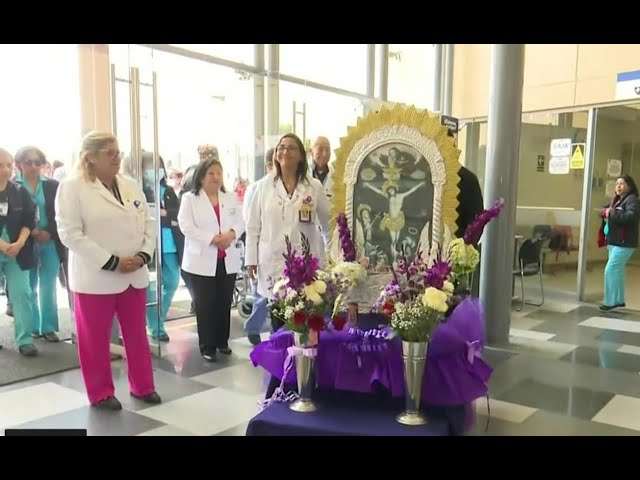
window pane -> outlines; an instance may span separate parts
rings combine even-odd
[[[206,143],[215,144],[218,148],[224,168],[225,180],[230,188],[238,174],[245,178],[252,176],[254,153],[253,113],[254,93],[252,78],[240,75],[232,69],[154,50],[154,66],[157,73],[159,139],[161,153],[169,166],[183,170],[190,165],[198,162],[197,145]]]
[[[286,74],[343,89],[364,94],[366,90],[367,44],[280,44],[280,72]]]
[[[186,49],[192,51],[209,55],[249,65],[254,65],[254,44],[169,44],[172,46]]]
[[[39,147],[45,154],[50,162],[59,159],[68,165],[72,164],[73,157],[80,145],[80,104],[79,89],[78,48],[77,44],[63,45],[33,44],[29,45],[0,45],[0,63],[3,73],[0,77],[0,130],[2,134],[2,146],[14,154],[21,146],[32,145]]]
[[[363,110],[361,100],[301,85],[284,82],[280,82],[280,134],[295,132],[309,146],[315,136],[324,136],[328,138],[331,144],[332,154],[332,161],[334,158],[333,151],[338,148],[340,138],[346,136],[348,127],[356,124],[357,118],[362,115]],[[272,143],[278,140],[272,139]],[[267,148],[274,146],[269,144]]]
[[[435,56],[435,44],[389,44],[388,97],[389,101],[404,103],[433,111]]]

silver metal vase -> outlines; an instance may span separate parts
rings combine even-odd
[[[428,348],[428,342],[412,342],[402,341],[402,351],[404,367],[405,389],[405,411],[398,415],[395,419],[400,423],[412,426],[427,424],[427,418],[419,411],[420,407],[422,388]]]
[[[297,412],[304,413],[312,412],[317,410],[317,405],[312,401],[311,396],[316,383],[315,368],[315,359],[310,357],[302,356],[295,356],[295,362],[298,392],[299,398],[290,405],[290,409]],[[314,343],[309,341],[302,343],[302,333],[294,332],[294,345],[301,348],[310,347],[309,343]],[[317,347],[317,344],[313,346]]]

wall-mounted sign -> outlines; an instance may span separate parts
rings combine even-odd
[[[617,179],[622,173],[622,161],[617,159],[607,159],[607,175],[610,177],[614,177]]]
[[[572,152],[571,148],[572,142],[572,138],[565,138],[563,139],[552,139],[550,147],[550,153],[551,157],[559,157],[570,156]]]
[[[582,143],[578,143],[576,144],[572,144],[571,149],[571,154],[570,169],[584,169],[585,159],[585,155],[584,157],[585,152],[586,144]]]
[[[545,156],[543,155],[538,155],[537,160],[537,172],[544,173],[545,169]]]
[[[570,156],[561,156],[559,157],[551,157],[549,164],[549,173],[554,175],[569,174],[570,170]]]
[[[640,98],[640,70],[636,71],[617,73],[616,90],[616,100],[621,100],[636,99]]]
[[[455,134],[458,134],[459,128],[459,119],[451,116],[443,115],[441,115],[441,123],[442,125],[447,127],[449,130]]]

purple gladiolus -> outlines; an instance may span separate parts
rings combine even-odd
[[[504,199],[499,199],[488,209],[477,215],[472,223],[466,229],[463,237],[465,244],[476,245],[479,241],[485,227],[491,219],[498,217],[504,205]]]
[[[342,214],[339,214],[336,220],[338,227],[338,231],[339,235],[340,243],[343,253],[343,258],[345,262],[354,262],[356,259],[356,250],[352,240],[346,216],[343,212]]]

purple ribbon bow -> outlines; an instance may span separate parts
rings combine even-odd
[[[482,351],[480,339],[472,342],[466,342],[467,350],[467,359],[470,364],[473,364],[475,357],[480,357],[481,351]]]
[[[293,366],[295,357],[302,356],[312,358],[316,358],[318,354],[318,351],[316,347],[307,348],[303,347],[291,346],[287,348],[287,356],[284,363],[284,370],[280,385],[275,390],[272,397],[260,403],[261,409],[262,410],[272,404],[271,403],[280,401],[285,402],[289,402],[298,399],[298,394],[294,392],[284,393],[285,381],[289,372]]]

